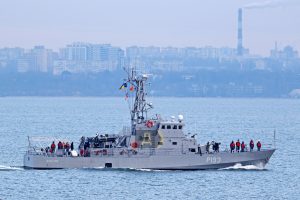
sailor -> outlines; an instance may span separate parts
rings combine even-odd
[[[231,153],[233,153],[235,148],[235,144],[233,140],[230,145]]]
[[[216,151],[215,146],[216,148],[215,143],[213,140],[211,143],[213,151],[215,152]]]
[[[262,146],[260,141],[258,139],[257,146],[257,150],[260,151],[261,147]]]
[[[65,147],[67,154],[70,155],[70,146],[68,142],[66,142]]]
[[[241,152],[244,152],[245,150],[245,146],[246,148],[244,141],[242,141],[241,148]]]
[[[71,144],[71,148],[70,146],[72,152],[74,149],[74,145],[72,141]]]
[[[80,143],[78,148],[81,149],[83,146],[84,148],[85,141],[85,137],[83,135],[80,140]]]
[[[236,145],[236,151],[239,152],[240,152],[240,147],[241,145],[239,140],[237,140]]]
[[[58,149],[63,149],[63,144],[60,140],[58,143]]]
[[[218,152],[219,152],[219,146],[221,143],[216,142],[215,145],[215,151]]]
[[[84,149],[81,148],[80,151],[80,156],[84,156]]]
[[[202,155],[202,153],[200,143],[198,146],[198,152],[200,155],[201,157]]]
[[[51,149],[50,152],[53,153],[55,152],[56,144],[55,146],[54,140],[51,145]]]
[[[249,145],[250,147],[250,151],[253,151],[254,147],[254,143],[252,139],[251,140]]]
[[[211,143],[207,142],[206,147],[206,153],[209,153],[209,150],[210,144]]]

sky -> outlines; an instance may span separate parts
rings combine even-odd
[[[95,43],[109,43],[115,46],[125,47],[134,45],[145,46],[163,46],[184,47],[191,46],[200,47],[207,46],[222,47],[226,46],[235,48],[237,41],[237,10],[241,7],[249,7],[244,12],[244,46],[254,54],[268,55],[270,49],[274,47],[276,40],[280,49],[289,44],[300,51],[300,0],[294,0],[177,0],[25,0],[0,0],[0,47],[13,47],[18,46],[31,49],[34,45],[44,45],[48,48],[57,49],[75,41],[79,41]]]

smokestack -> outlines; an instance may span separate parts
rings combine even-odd
[[[238,38],[237,51],[237,55],[242,56],[243,54],[243,37],[242,22],[243,12],[242,14],[242,9],[241,7],[238,11]]]

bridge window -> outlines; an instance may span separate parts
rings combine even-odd
[[[196,152],[195,148],[189,148],[189,151],[192,152]]]
[[[171,129],[171,125],[167,125],[167,129]]]
[[[161,129],[165,129],[165,125],[163,125],[162,124]]]
[[[177,129],[177,125],[174,125],[173,129]]]
[[[177,145],[177,142],[172,142],[172,145]]]
[[[182,125],[179,125],[178,128],[181,129],[182,129]]]

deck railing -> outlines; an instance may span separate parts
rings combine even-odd
[[[154,155],[164,155],[169,156],[173,155],[192,154],[200,154],[199,152],[191,152],[187,150],[183,152],[181,148],[176,149],[156,148],[147,148],[142,148],[131,149],[125,148],[89,148],[85,150],[78,151],[77,153],[79,157],[103,157],[116,156],[125,157],[125,156],[129,157],[133,156],[148,157]],[[34,146],[30,146],[27,151],[27,154],[34,155],[41,155],[49,157],[72,157],[71,150],[67,151],[66,149],[57,149],[53,152],[45,151],[45,149]],[[261,151],[268,150],[274,148],[274,144],[263,144]],[[226,147],[225,149],[219,152],[231,152],[230,148]],[[201,145],[201,154],[206,154],[206,150]],[[219,153],[211,150],[207,153],[211,154],[215,154]],[[250,148],[246,145],[245,152],[249,152]],[[252,151],[257,151],[256,146]],[[237,151],[235,149],[234,153]]]

